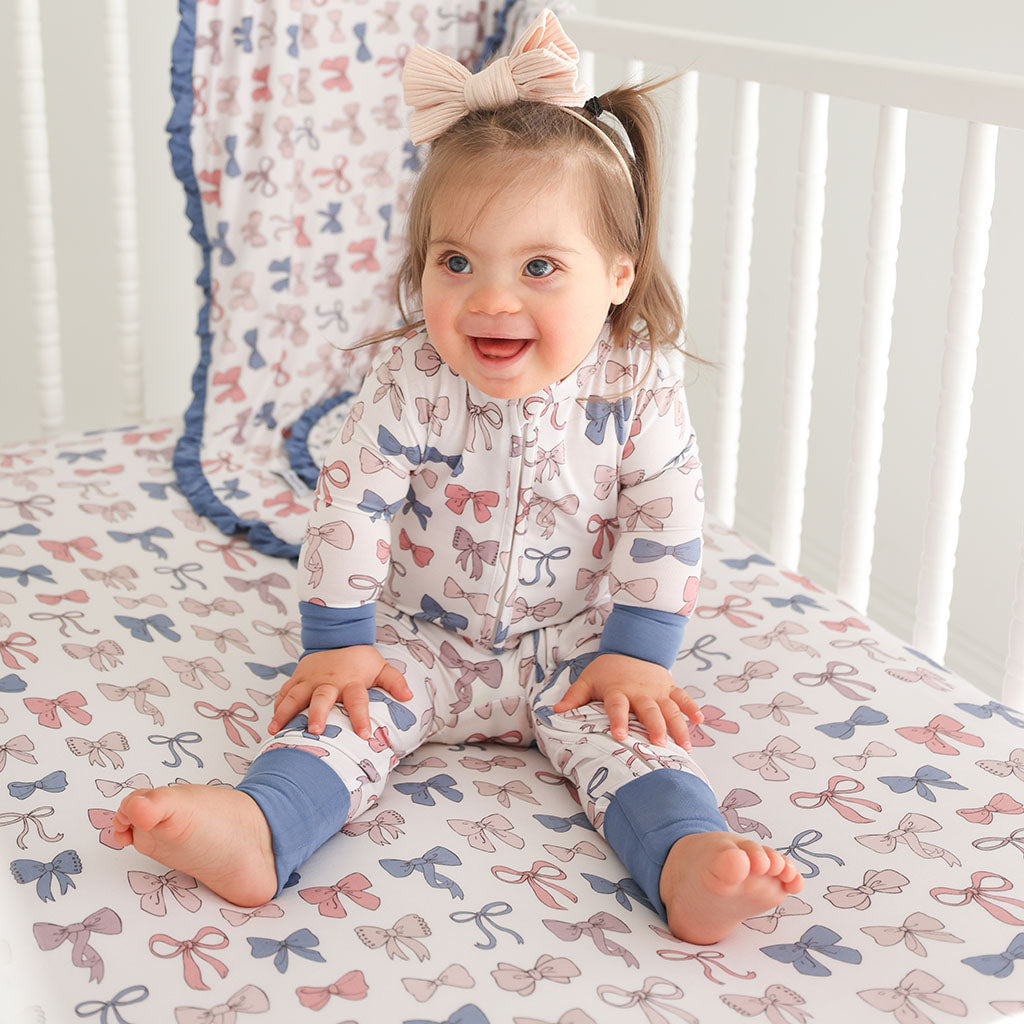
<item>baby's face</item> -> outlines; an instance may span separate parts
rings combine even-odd
[[[526,397],[571,374],[593,347],[611,306],[625,300],[633,280],[633,263],[626,255],[610,260],[595,247],[584,228],[582,213],[585,203],[570,175],[568,179],[526,194],[513,189],[494,195],[487,184],[443,191],[431,212],[431,232],[422,281],[423,308],[429,339],[450,367],[484,393],[500,400]]]

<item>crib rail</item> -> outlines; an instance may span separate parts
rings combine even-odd
[[[845,520],[840,541],[839,595],[856,609],[865,610],[869,601],[901,219],[908,110],[957,118],[966,123],[966,145],[948,302],[940,396],[912,640],[914,648],[941,663],[946,653],[991,218],[999,126],[1024,130],[1024,77],[950,69],[660,27],[654,30],[610,18],[578,17],[567,20],[567,30],[594,63],[594,54],[617,55],[635,76],[639,65],[684,71],[686,109],[676,142],[676,173],[693,164],[696,145],[696,94],[701,75],[723,76],[736,82],[719,345],[717,415],[710,458],[709,514],[729,526],[735,524],[741,416],[757,167],[759,89],[765,84],[796,88],[804,94],[794,226],[784,391],[770,552],[780,563],[795,570],[799,566],[805,500],[826,177],[829,98],[838,97],[876,104],[879,118],[856,394],[856,415],[846,490]],[[1002,697],[1010,704],[1024,704],[1024,562],[1019,572]],[[686,297],[689,286],[693,178],[677,181],[671,260]]]

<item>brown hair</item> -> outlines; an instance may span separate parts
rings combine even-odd
[[[404,326],[372,336],[368,343],[392,339],[424,323],[409,314],[417,308],[431,229],[431,212],[438,192],[467,181],[494,180],[496,193],[508,187],[528,188],[540,162],[564,177],[566,170],[580,176],[581,192],[589,196],[587,228],[594,245],[610,260],[622,252],[635,262],[635,279],[627,298],[610,312],[612,343],[617,348],[624,347],[632,333],[650,342],[652,347],[683,347],[683,314],[681,298],[659,251],[660,183],[660,120],[650,92],[666,83],[662,80],[615,88],[597,98],[602,109],[619,119],[633,152],[631,156],[616,132],[583,108],[574,108],[577,118],[558,105],[521,101],[497,109],[471,111],[432,142],[428,159],[415,184],[408,217],[407,250],[398,271],[395,291]],[[631,182],[627,182],[620,161],[596,132],[601,131],[630,168]]]

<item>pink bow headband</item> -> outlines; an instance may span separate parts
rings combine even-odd
[[[615,155],[631,184],[633,179],[623,155],[601,128],[572,108],[582,106],[586,92],[576,84],[580,51],[565,33],[554,13],[545,8],[514,44],[508,55],[497,59],[475,74],[453,59],[437,51],[417,45],[406,61],[402,78],[406,103],[414,108],[409,120],[410,136],[414,144],[432,141],[472,110],[488,110],[510,105],[518,100],[548,103],[558,106],[596,132]]]

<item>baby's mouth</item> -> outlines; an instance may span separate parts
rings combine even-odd
[[[498,361],[511,360],[520,354],[530,343],[532,339],[525,338],[479,337],[470,338],[479,355],[488,360]]]

